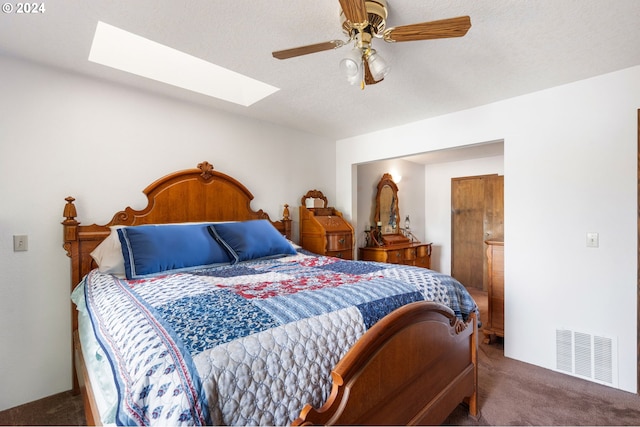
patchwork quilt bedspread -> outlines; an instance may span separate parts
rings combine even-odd
[[[331,387],[330,371],[362,334],[377,321],[401,305],[424,299],[446,304],[464,321],[473,311],[479,316],[476,304],[461,284],[449,276],[421,268],[361,261],[347,261],[300,252],[297,256],[250,262],[135,280],[123,280],[94,270],[84,279],[85,299],[96,335],[112,366],[120,399],[116,419],[119,425],[283,425],[293,422],[306,402],[319,408],[328,397]]]

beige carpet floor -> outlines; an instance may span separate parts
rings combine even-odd
[[[0,425],[41,426],[50,426],[54,425],[67,426],[79,426],[86,425],[82,400],[79,395],[75,396],[69,391],[68,391],[0,412]]]
[[[447,419],[446,424],[455,425],[557,425],[606,426],[612,425],[625,426],[640,426],[640,396],[602,385],[504,357],[503,342],[489,345],[481,343],[479,347],[479,404],[481,412],[480,420],[476,421],[468,417],[466,410],[461,406]],[[482,317],[486,318],[487,302],[485,292],[470,290],[480,308]]]

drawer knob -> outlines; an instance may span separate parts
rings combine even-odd
[[[342,238],[338,240],[338,242],[340,245],[344,245],[345,243],[345,238]]]

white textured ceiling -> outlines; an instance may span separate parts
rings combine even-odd
[[[385,80],[364,90],[349,85],[339,73],[338,63],[349,47],[283,60],[276,60],[270,55],[272,51],[343,38],[338,17],[338,0],[294,1],[274,0],[50,0],[44,2],[46,11],[39,15],[1,14],[0,19],[0,53],[33,61],[149,91],[337,139],[352,136],[477,106],[640,64],[640,0],[389,0],[388,27],[466,15],[471,17],[472,26],[467,35],[459,38],[389,44],[376,39],[373,46],[392,63],[392,70]],[[280,91],[249,107],[243,107],[117,71],[87,60],[97,21],[102,21],[278,87]]]

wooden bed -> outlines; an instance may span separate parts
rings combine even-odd
[[[471,417],[479,417],[477,389],[477,319],[473,315],[466,324],[459,320],[448,307],[433,302],[417,302],[400,308],[381,320],[368,330],[336,366],[332,372],[333,386],[330,397],[322,407],[316,410],[308,405],[304,407],[295,423],[304,425],[317,424],[441,424],[460,403],[467,403]],[[149,204],[139,212],[129,207],[115,214],[109,223],[102,225],[82,225],[78,220],[73,197],[67,197],[64,212],[63,230],[64,248],[71,259],[71,285],[72,289],[96,266],[90,254],[110,233],[110,226],[210,221],[235,221],[266,218],[286,237],[291,238],[291,221],[287,204],[281,220],[272,221],[263,210],[254,211],[250,205],[253,196],[246,187],[233,178],[217,171],[206,161],[196,168],[172,173],[154,182],[144,190]],[[94,426],[101,423],[79,343],[77,313],[73,306],[72,313],[74,368],[74,391],[83,393],[87,423]]]

